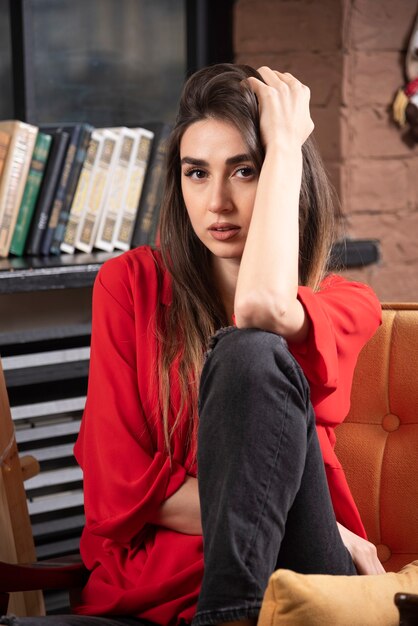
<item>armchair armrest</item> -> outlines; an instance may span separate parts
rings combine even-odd
[[[86,569],[79,556],[73,557],[69,556],[55,561],[47,561],[30,564],[11,564],[0,561],[0,593],[5,593],[19,591],[26,591],[40,589],[69,589],[82,587],[88,577],[88,570]]]
[[[400,624],[403,626],[413,626],[414,624],[418,624],[418,594],[402,593],[396,593],[394,599],[395,604],[398,608],[400,615]]]
[[[66,589],[70,590],[70,599],[73,593],[77,593],[77,589],[82,587],[88,578],[89,573],[82,562],[79,555],[69,556],[52,561],[47,561],[30,564],[13,564],[0,561],[0,615],[7,613],[10,592],[28,591],[52,589]]]

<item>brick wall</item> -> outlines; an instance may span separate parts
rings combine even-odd
[[[414,0],[269,0],[237,0],[235,8],[234,35],[236,61],[248,63],[256,67],[265,64],[294,74],[310,87],[312,116],[315,123],[315,134],[332,181],[339,195],[346,220],[347,235],[356,238],[378,238],[381,243],[382,260],[378,265],[350,272],[351,276],[370,283],[382,300],[418,300],[418,145],[411,147],[404,142],[400,131],[391,120],[390,108],[395,92],[404,81],[403,67],[404,55],[418,6]]]

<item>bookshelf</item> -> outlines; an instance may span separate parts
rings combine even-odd
[[[96,275],[101,265],[107,260],[121,253],[117,252],[110,253],[100,252],[85,254],[64,255],[52,257],[12,257],[0,260],[0,295],[28,292],[37,292],[49,290],[83,288],[92,286]]]
[[[4,86],[0,117],[17,119],[36,125],[74,123],[84,120],[96,126],[136,125],[139,119],[149,119],[150,112],[164,121],[172,121],[180,88],[184,77],[203,65],[233,59],[232,38],[232,12],[234,0],[165,0],[155,3],[144,0],[124,0],[123,7],[118,0],[77,0],[54,3],[49,0],[0,0],[1,39],[0,73],[3,78]],[[33,292],[91,286],[100,266],[110,256],[94,250],[89,256],[81,253],[53,258],[47,256],[0,259],[0,295],[21,292]],[[93,28],[98,15],[100,19],[100,29]]]
[[[122,253],[121,251],[111,253],[101,252],[86,254],[63,255],[54,257],[32,257],[0,259],[0,295],[27,292],[33,292],[49,290],[83,288],[92,286],[96,275],[102,265],[105,261]],[[331,262],[331,268],[341,267],[345,269],[362,267],[379,262],[380,254],[378,240],[345,240],[336,244],[333,250]]]

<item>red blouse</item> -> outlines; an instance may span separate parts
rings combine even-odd
[[[156,415],[157,380],[155,362],[157,352],[156,313],[159,303],[165,307],[170,306],[171,288],[169,275],[163,268],[160,254],[142,246],[105,263],[96,279],[93,297],[93,325],[88,395],[80,433],[75,446],[75,455],[84,472],[84,485],[86,520],[80,546],[83,559],[91,574],[75,610],[81,614],[130,614],[164,625],[178,624],[181,619],[190,622],[194,614],[203,572],[202,537],[182,534],[150,523],[160,504],[181,486],[187,474],[196,476],[196,467],[189,452],[185,454],[187,429],[179,428],[174,435],[172,464],[166,456],[161,416]],[[299,297],[311,321],[311,329],[305,344],[289,347],[309,380],[313,405],[317,416],[318,432],[337,520],[364,537],[364,529],[347,485],[344,473],[334,453],[334,427],[344,419],[348,411],[352,376],[358,353],[380,324],[380,302],[367,286],[349,282],[339,276],[330,276],[323,282],[321,290],[315,293],[307,287],[299,287]],[[171,377],[172,397],[175,412],[179,401],[178,380],[174,366]]]

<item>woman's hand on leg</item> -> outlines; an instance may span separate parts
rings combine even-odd
[[[343,542],[350,553],[357,570],[359,574],[382,574],[386,572],[378,558],[376,548],[374,544],[350,531],[339,523],[337,523],[338,528]]]

